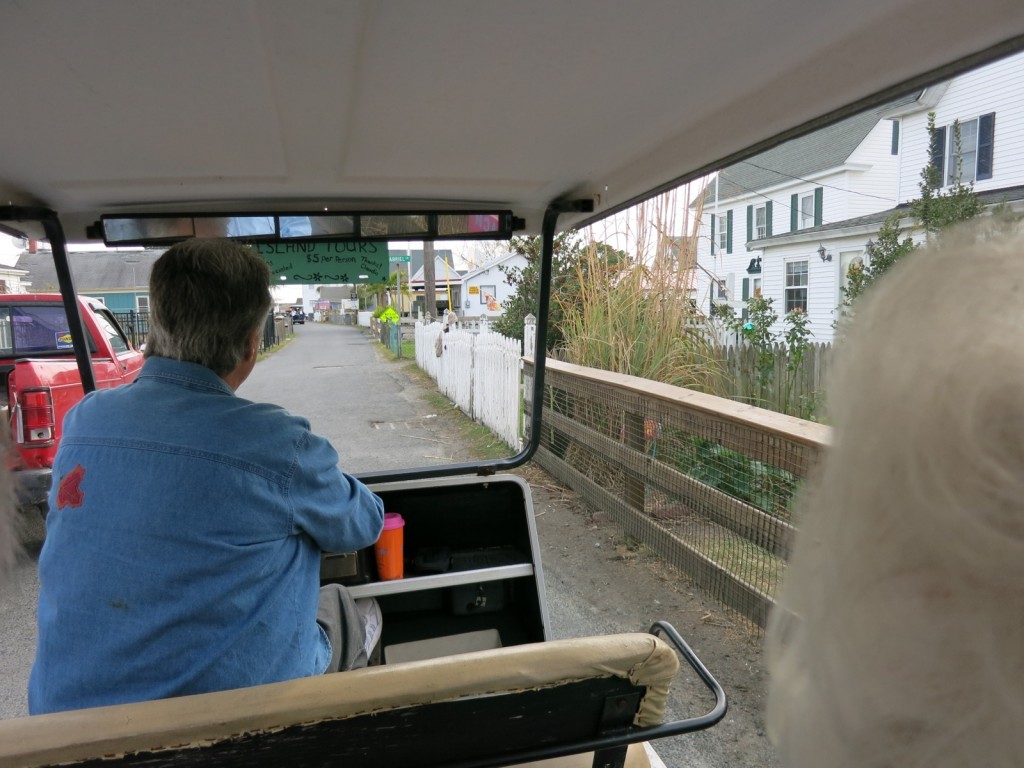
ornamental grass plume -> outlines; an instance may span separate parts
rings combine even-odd
[[[633,208],[630,215],[615,217],[601,230],[590,229],[577,269],[575,290],[556,298],[564,315],[562,357],[572,363],[714,393],[720,389],[721,374],[712,347],[706,319],[691,299],[696,261],[696,227],[701,215],[698,209],[692,218],[694,224],[689,235],[676,236],[676,210],[689,208],[689,188],[683,188],[682,193],[670,192]]]

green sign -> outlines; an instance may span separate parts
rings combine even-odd
[[[389,257],[389,263],[407,263],[411,261],[411,256],[402,254],[391,254]]]
[[[386,283],[389,272],[388,245],[386,241],[372,242],[348,242],[344,241],[324,242],[298,241],[294,242],[258,243],[257,248],[271,269],[273,285],[289,283],[325,285],[367,283]]]

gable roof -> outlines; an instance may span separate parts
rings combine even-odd
[[[137,251],[102,251],[74,252],[68,255],[76,291],[80,293],[103,291],[130,291],[136,289],[148,290],[149,276],[152,266],[164,250],[141,250]],[[30,284],[29,289],[33,292],[57,291],[58,282],[52,254],[49,250],[41,250],[35,253],[22,252],[18,258],[17,267],[26,271],[28,276],[23,281]]]
[[[716,196],[719,202],[842,166],[881,119],[880,114],[917,100],[919,91],[911,95],[889,103],[880,108],[858,114],[807,135],[782,144],[719,171],[717,181],[712,179],[691,207],[695,209],[699,201],[706,208],[714,203]]]
[[[463,272],[457,271],[450,262],[447,262],[439,255],[435,257],[435,285],[460,284],[462,281]],[[424,271],[422,267],[414,273],[409,281],[410,285],[417,284],[422,287],[424,280]]]
[[[499,258],[492,260],[462,274],[463,281],[467,281],[487,271],[493,267],[497,267],[517,257],[526,259],[526,257],[516,252],[511,252]]]

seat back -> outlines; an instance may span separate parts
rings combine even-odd
[[[222,692],[29,717],[0,722],[0,767],[54,765],[105,766],[334,765],[401,768],[405,766],[504,765],[595,750],[617,755],[620,766],[626,743],[643,741],[643,728],[661,723],[669,688],[680,664],[673,649],[654,635],[637,633],[528,644],[416,662],[401,663]]]

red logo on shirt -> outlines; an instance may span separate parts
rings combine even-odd
[[[85,470],[81,465],[77,465],[74,469],[61,479],[57,499],[57,505],[60,510],[67,506],[75,507],[79,507],[83,504],[84,498],[84,493],[80,487],[81,483],[84,478]]]

